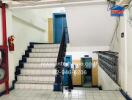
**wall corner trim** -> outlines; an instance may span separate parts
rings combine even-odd
[[[122,95],[127,99],[125,100],[132,100],[132,99],[122,88],[120,91]]]
[[[15,81],[12,81],[12,85],[9,89],[9,91],[11,91],[15,89],[14,85],[15,83]],[[1,92],[0,93],[0,97],[6,94],[6,90],[5,90]]]

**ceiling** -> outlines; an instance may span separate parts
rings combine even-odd
[[[81,3],[94,2],[98,2],[103,1],[103,2],[106,0],[4,0],[2,1],[6,3],[10,6],[9,7],[13,8],[26,7],[32,7],[45,6],[49,5],[47,6],[51,5],[50,6],[52,5],[53,7],[56,3],[56,7],[57,6],[65,4],[76,4]]]
[[[36,7],[34,8],[38,7],[42,8],[43,7],[55,7],[56,5],[56,7],[60,6],[58,7],[68,5],[80,4],[95,3],[103,3],[101,2],[105,3],[104,2],[106,3],[107,0],[1,0],[4,2],[8,4],[10,8],[25,8],[23,7],[27,8],[25,7],[29,8],[33,8]],[[120,1],[116,3],[119,5],[126,5],[132,0],[119,0]]]

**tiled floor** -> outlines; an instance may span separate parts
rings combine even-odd
[[[76,88],[70,93],[69,93],[66,91],[63,92],[65,93],[54,92],[50,90],[14,90],[9,94],[11,95],[7,95],[0,97],[0,100],[125,100],[124,98],[119,91],[100,91],[96,89],[80,88]]]

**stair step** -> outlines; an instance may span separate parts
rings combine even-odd
[[[51,70],[55,69],[55,67],[51,68],[53,67],[44,68],[42,67],[38,68],[34,67],[36,68],[30,67],[26,67],[23,69],[30,69],[28,70],[32,69],[37,70],[37,69],[42,70],[48,69]]]
[[[32,81],[26,80],[19,80],[18,79],[17,84],[53,84],[55,82],[53,81],[36,81],[32,80],[34,81],[30,80]]]
[[[24,68],[55,68],[56,64],[57,63],[40,63],[42,64],[38,63],[25,63],[24,66]]]
[[[60,46],[60,44],[34,44],[34,48],[59,48]]]
[[[42,69],[44,70],[40,69],[21,69],[21,74],[24,75],[55,75],[56,73],[56,69],[51,69],[53,70],[49,69]]]
[[[20,76],[22,75],[18,76],[18,81],[30,81],[43,82],[49,82],[54,83],[55,81],[55,76]]]
[[[37,84],[39,83],[35,84],[37,83],[22,83],[18,82],[15,84],[15,88],[18,89],[42,89],[53,90],[53,84],[48,83],[47,85],[47,83],[43,83]]]
[[[30,52],[29,55],[28,59],[27,56],[23,56],[23,60],[21,61],[26,61],[26,62],[22,64],[24,64],[24,68],[21,69],[20,73],[21,74],[17,76],[17,80],[18,80],[15,85],[15,88],[18,89],[46,89],[53,90],[53,85],[55,81],[56,70],[55,67],[57,63],[57,59],[59,50],[60,44],[35,44],[31,43],[30,50],[25,51],[27,52],[25,53],[28,54],[28,51]]]
[[[44,77],[55,77],[55,75],[25,75],[21,74],[18,76],[32,76],[35,77],[33,76]]]
[[[30,52],[29,57],[52,57],[57,58],[58,54],[56,53],[31,53]]]
[[[46,49],[41,48],[43,49],[37,49],[33,48],[32,51],[33,53],[37,52],[42,53],[46,52],[46,53],[50,52],[54,52],[58,54],[59,50],[59,48]]]
[[[30,63],[49,63],[47,62],[52,63],[56,63],[57,62],[57,58],[27,58],[27,62]]]

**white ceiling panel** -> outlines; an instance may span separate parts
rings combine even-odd
[[[46,5],[50,6],[48,5],[53,6],[57,5],[55,6],[59,5],[60,6],[66,4],[70,4],[68,3],[73,4],[74,4],[78,3],[76,4],[81,3],[81,5],[84,1],[84,3],[89,2],[101,2],[99,1],[103,2],[102,1],[104,2],[106,0],[3,0],[3,2],[5,2],[9,4],[9,7],[13,8],[26,7],[32,7],[45,6],[45,5],[48,6]]]

